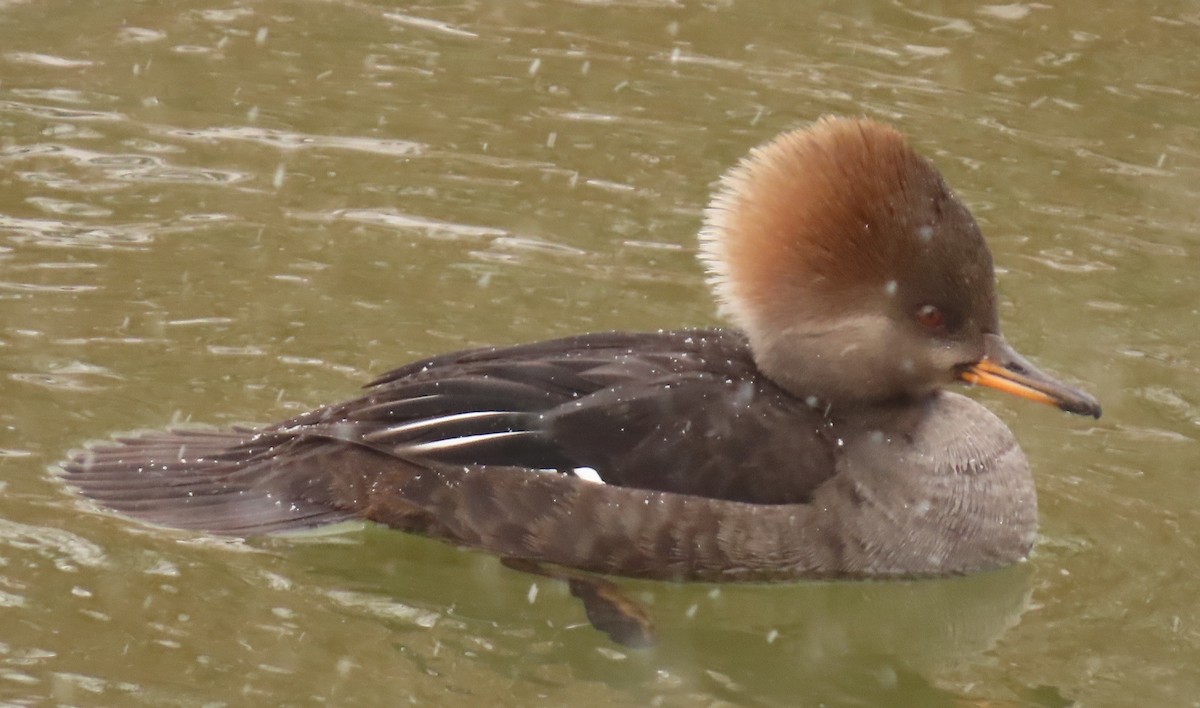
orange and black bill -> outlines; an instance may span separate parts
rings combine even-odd
[[[965,368],[959,375],[962,380],[970,384],[990,387],[1034,401],[1055,406],[1067,412],[1099,418],[1101,414],[1101,406],[1094,397],[1083,391],[1069,386],[1041,371],[1014,350],[1000,335],[987,334],[984,357],[978,362]]]

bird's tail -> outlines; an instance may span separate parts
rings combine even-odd
[[[62,466],[66,482],[86,496],[115,511],[154,524],[226,535],[245,536],[301,529],[342,521],[359,515],[351,506],[330,503],[328,499],[313,502],[295,494],[295,486],[328,484],[332,469],[322,466],[333,456],[320,453],[322,446],[268,432],[237,428],[226,430],[177,430],[142,434],[74,453]],[[352,446],[333,446],[344,459],[353,455]]]

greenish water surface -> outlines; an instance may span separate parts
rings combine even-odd
[[[1093,3],[618,1],[392,4],[369,2],[0,2],[0,702],[84,705],[865,705],[1200,705],[1200,625],[1197,481],[1200,375],[1200,125],[1200,15],[1193,4],[1160,0],[1102,9]],[[946,581],[729,586],[623,583],[656,616],[661,645],[636,652],[606,642],[563,587],[504,569],[491,557],[372,527],[324,537],[233,542],[142,526],[96,510],[67,493],[51,472],[67,450],[123,432],[184,422],[265,423],[352,395],[371,375],[419,356],[467,346],[535,340],[582,331],[703,325],[717,322],[694,255],[699,218],[714,179],[751,146],[826,113],[864,114],[897,124],[940,168],[980,221],[995,253],[1006,334],[1027,355],[1099,395],[1106,415],[1096,422],[988,393],[976,393],[1016,431],[1038,476],[1043,532],[1031,561],[1006,571]]]

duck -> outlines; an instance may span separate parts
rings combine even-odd
[[[358,519],[497,555],[520,568],[560,567],[586,573],[678,581],[763,581],[817,578],[907,578],[974,573],[1017,563],[1029,555],[1037,534],[1037,499],[1031,468],[1013,434],[995,414],[952,387],[985,387],[1096,419],[1102,410],[1095,397],[1045,372],[1016,352],[1001,335],[992,255],[976,221],[936,168],[894,127],[868,118],[828,116],[759,145],[721,177],[703,217],[698,250],[720,313],[731,326],[584,334],[529,344],[482,347],[424,358],[378,377],[357,397],[263,427],[185,428],[128,435],[72,452],[60,468],[66,483],[101,506],[149,524],[237,537],[284,533]]]

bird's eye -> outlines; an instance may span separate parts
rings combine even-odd
[[[943,313],[940,308],[932,305],[924,305],[917,310],[916,315],[917,322],[926,329],[933,331],[940,331],[944,329],[945,323],[945,319]]]

